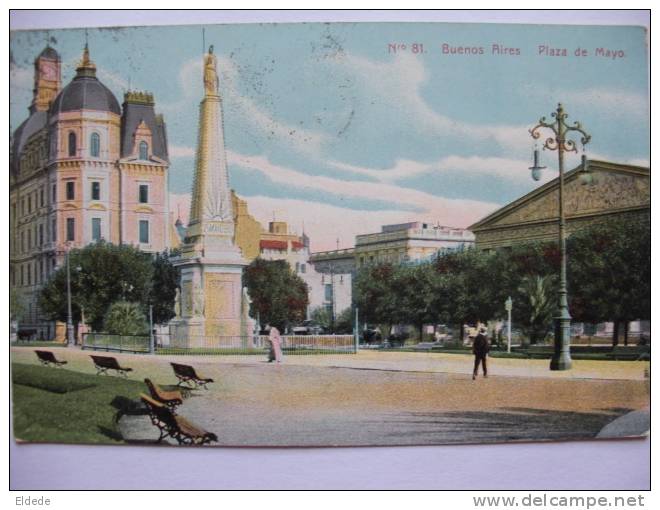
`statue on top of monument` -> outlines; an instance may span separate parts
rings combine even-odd
[[[219,87],[219,79],[217,73],[217,59],[213,52],[213,45],[210,45],[208,54],[204,57],[204,79],[205,95],[217,95]]]

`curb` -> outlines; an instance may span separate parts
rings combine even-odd
[[[595,438],[615,438],[641,436],[648,436],[650,432],[650,409],[645,409],[632,411],[614,420],[601,429]]]

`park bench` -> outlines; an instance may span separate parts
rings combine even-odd
[[[112,357],[104,356],[99,356],[91,355],[91,357],[97,370],[97,375],[104,374],[108,374],[108,370],[115,370],[119,374],[127,378],[127,372],[132,371],[132,368],[124,367],[120,366],[116,358]]]
[[[40,362],[45,366],[52,365],[56,367],[60,367],[65,364],[67,364],[67,361],[57,360],[53,352],[40,350],[34,350]]]
[[[182,394],[178,391],[168,391],[164,390],[154,383],[149,379],[147,377],[144,381],[148,388],[152,398],[170,408],[175,413],[177,407],[182,404]]]
[[[205,430],[189,421],[183,417],[176,414],[167,406],[142,393],[140,396],[147,409],[153,425],[157,427],[160,433],[157,442],[161,442],[165,438],[169,436],[174,439],[180,444],[191,445],[202,445],[213,441],[217,442],[219,438],[213,433]]]
[[[208,390],[207,384],[214,382],[212,378],[203,378],[198,375],[193,367],[188,365],[180,364],[171,362],[171,365],[177,378],[179,379],[178,386],[189,383],[193,383],[195,389],[201,386]]]

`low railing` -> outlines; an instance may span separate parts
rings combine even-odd
[[[158,335],[156,339],[156,352],[160,354],[181,354],[256,355],[261,355],[268,351],[270,347],[269,337],[265,335],[233,336],[222,336],[188,335],[177,337],[166,335]],[[356,352],[356,348],[353,335],[303,335],[297,336],[283,335],[281,345],[282,351],[286,354],[343,354]]]
[[[136,336],[118,335],[102,333],[87,333],[83,335],[82,348],[96,350],[120,352],[147,353],[150,351],[150,336]]]

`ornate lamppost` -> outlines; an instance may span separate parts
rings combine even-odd
[[[75,345],[73,324],[72,317],[71,292],[70,271],[70,253],[71,247],[67,242],[66,261],[67,299],[67,322],[66,326],[67,334],[67,342],[68,346],[73,346]]]
[[[559,103],[556,111],[550,115],[555,118],[554,122],[546,122],[546,117],[541,117],[538,124],[529,131],[534,140],[541,137],[541,128],[549,129],[552,133],[544,142],[543,149],[556,150],[558,154],[559,180],[559,243],[561,255],[559,296],[559,310],[556,320],[554,353],[550,365],[550,370],[567,370],[571,368],[570,345],[570,325],[571,317],[569,313],[568,302],[566,264],[566,247],[564,197],[564,152],[577,152],[576,142],[566,137],[571,132],[581,133],[581,142],[583,146],[590,141],[591,136],[584,131],[578,121],[570,125],[565,122],[568,116],[564,111],[563,106]],[[534,180],[540,180],[540,168],[538,165],[538,152],[535,150],[535,164],[531,169]]]

